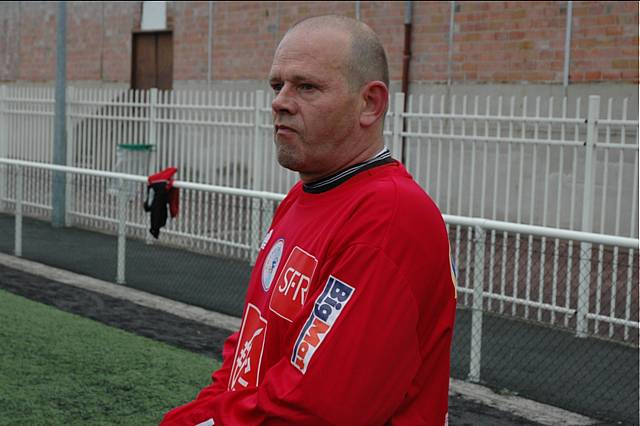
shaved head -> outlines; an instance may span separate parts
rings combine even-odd
[[[274,123],[274,140],[276,145],[278,162],[284,167],[298,172],[303,182],[312,182],[375,156],[384,146],[383,126],[388,104],[388,70],[385,52],[375,33],[366,25],[350,18],[338,16],[319,16],[299,22],[284,35],[276,50],[269,74],[269,83],[274,93],[272,108]]]
[[[345,53],[344,72],[352,90],[356,90],[371,81],[380,81],[389,87],[389,75],[387,59],[384,49],[376,33],[368,26],[360,21],[345,16],[335,15],[325,15],[303,19],[288,30],[283,39],[288,35],[299,30],[322,31],[334,30],[347,34],[350,39],[350,51]]]

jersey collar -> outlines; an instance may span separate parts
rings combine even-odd
[[[303,184],[303,188],[304,192],[314,194],[325,192],[340,185],[342,183],[361,172],[381,165],[390,163],[394,161],[388,148],[384,146],[384,149],[372,158],[364,162],[356,164],[323,179],[307,184]]]

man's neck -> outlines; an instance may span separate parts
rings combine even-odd
[[[376,156],[385,148],[383,139],[378,142],[370,145],[349,160],[327,172],[322,173],[308,174],[300,172],[299,175],[302,182],[306,184],[309,183],[314,182],[335,174],[352,166],[366,161]]]
[[[375,167],[394,162],[394,161],[391,157],[390,151],[385,147],[376,155],[362,162],[357,163],[339,171],[329,176],[313,182],[307,183],[303,183],[303,190],[308,193],[317,194],[328,191],[340,185],[360,173]]]

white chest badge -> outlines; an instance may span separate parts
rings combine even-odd
[[[265,292],[268,292],[273,280],[284,250],[284,239],[278,239],[271,248],[266,257],[263,264],[261,278],[262,287]]]

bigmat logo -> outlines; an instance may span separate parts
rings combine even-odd
[[[292,323],[294,317],[306,302],[308,290],[318,262],[315,257],[296,246],[292,251],[280,273],[275,285],[270,302],[270,309],[279,316]]]
[[[237,390],[242,388],[257,387],[260,368],[267,326],[267,320],[262,317],[259,309],[252,304],[248,304],[246,313],[243,321],[239,339],[231,371],[228,388],[230,390]]]
[[[291,363],[304,374],[315,352],[324,340],[356,289],[332,276],[330,276],[323,291],[314,304],[314,308],[299,335],[293,348]]]

